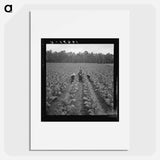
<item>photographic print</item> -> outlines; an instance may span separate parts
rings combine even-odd
[[[125,10],[91,9],[74,9],[69,9],[34,10],[30,12],[30,77],[30,112],[29,116],[30,124],[30,146],[31,150],[66,150],[91,150],[129,150],[129,104],[129,83],[130,51],[129,47],[130,41],[129,21],[130,17],[129,11]]]
[[[93,39],[73,39],[69,38],[61,39],[52,39],[42,38],[41,41],[41,96],[41,120],[44,121],[119,121],[119,53],[119,38],[110,39],[105,38]]]

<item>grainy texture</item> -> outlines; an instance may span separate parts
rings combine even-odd
[[[46,71],[47,75],[46,80],[46,110],[48,115],[107,115],[116,114],[113,108],[114,104],[113,91],[114,91],[113,84],[113,64],[79,63],[46,63]],[[80,69],[83,72],[80,76]]]

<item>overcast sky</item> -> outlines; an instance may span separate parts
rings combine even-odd
[[[64,50],[67,52],[75,52],[75,53],[87,51],[89,52],[98,53],[106,54],[108,53],[113,54],[114,46],[113,44],[47,44],[46,49],[48,50],[46,51],[50,50],[54,51],[52,52],[56,51],[58,52]]]

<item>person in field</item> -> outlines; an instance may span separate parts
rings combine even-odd
[[[88,73],[87,76],[88,80],[92,80],[90,78],[90,75]]]
[[[79,82],[83,82],[83,75],[81,67],[78,73],[79,81]]]
[[[71,76],[71,83],[74,82],[76,74],[74,72]]]

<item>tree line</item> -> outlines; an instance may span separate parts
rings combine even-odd
[[[92,53],[94,52],[89,53],[88,51],[80,52],[76,54],[73,52],[67,52],[64,50],[65,51],[56,52],[56,51],[54,52],[50,50],[48,51],[46,51],[46,62],[61,63],[114,63],[114,55],[113,55],[109,53],[105,54],[99,53]]]

